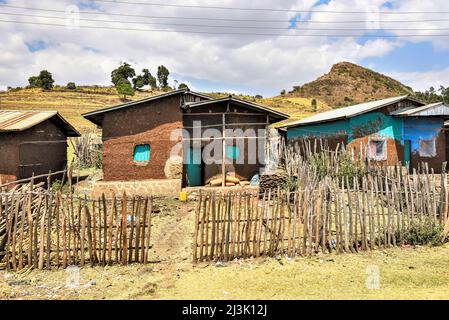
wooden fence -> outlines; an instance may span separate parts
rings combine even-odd
[[[91,199],[51,192],[46,189],[23,189],[18,192],[0,193],[0,262],[4,268],[15,271],[24,268],[50,269],[56,267],[65,267],[69,265],[109,265],[115,263],[120,263],[124,265],[135,262],[147,263],[150,247],[152,198],[128,197],[124,194],[119,198],[106,199],[104,195],[98,199]]]
[[[297,184],[302,188],[292,191],[287,191],[279,189],[266,192],[262,196],[246,193],[223,193],[201,192],[196,212],[193,261],[227,261],[239,258],[266,256],[286,255],[290,257],[332,252],[354,252],[402,245],[407,243],[407,232],[414,224],[427,222],[433,225],[443,225],[448,219],[448,191],[446,174],[436,175],[424,172],[420,174],[407,174],[402,168],[398,167],[393,170],[379,171],[358,178],[326,179]]]

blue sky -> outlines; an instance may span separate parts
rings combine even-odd
[[[411,72],[416,72],[447,68],[449,65],[449,55],[447,50],[436,50],[430,42],[422,42],[420,43],[406,43],[402,46],[394,50],[390,53],[382,57],[371,57],[363,60],[361,64],[374,67],[377,71],[384,72],[392,71]]]

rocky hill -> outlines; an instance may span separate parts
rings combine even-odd
[[[360,103],[367,101],[386,98],[394,96],[409,94],[413,94],[412,88],[408,87],[396,80],[382,74],[349,62],[341,62],[332,66],[330,72],[309,83],[299,86],[295,86],[293,90],[287,94],[287,96],[294,97],[313,98],[318,99],[335,108]]]

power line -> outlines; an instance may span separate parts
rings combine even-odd
[[[216,28],[245,29],[251,29],[288,30],[313,31],[370,31],[381,30],[386,32],[393,31],[448,31],[449,28],[381,28],[377,29],[371,28],[312,28],[274,27],[252,26],[215,25],[195,24],[149,22],[141,22],[117,20],[89,19],[79,18],[80,21],[92,22],[113,23],[132,24],[159,25],[172,26],[193,27]],[[0,15],[17,16],[51,19],[67,20],[66,17],[49,16],[15,13],[4,13],[0,12]]]
[[[226,18],[191,17],[181,16],[163,16],[145,15],[105,12],[79,11],[80,14],[91,15],[102,15],[126,17],[139,18],[162,19],[191,20],[218,21],[243,22],[268,23],[278,23],[276,22],[284,23],[291,22],[291,19],[248,19]],[[442,22],[449,21],[449,19],[416,19],[412,20],[347,20],[335,21],[313,20],[297,20],[297,23],[324,24],[340,24],[363,23],[412,23],[435,22]],[[27,7],[3,4],[0,4],[0,7],[3,7],[15,9],[20,9],[34,11],[39,11],[61,13],[67,14],[66,10],[62,10],[43,8]]]
[[[162,7],[190,8],[193,9],[206,9],[225,10],[248,11],[259,11],[282,12],[307,13],[322,13],[345,14],[365,14],[370,13],[389,14],[393,15],[400,14],[445,14],[449,13],[449,11],[379,11],[374,12],[364,11],[348,11],[326,10],[308,10],[290,9],[268,8],[258,8],[236,7],[211,6],[195,5],[174,4],[162,3],[140,2],[123,1],[115,0],[92,0],[92,2],[98,2],[111,3],[133,5],[157,6]]]
[[[359,34],[301,34],[257,33],[229,32],[218,32],[204,31],[182,30],[156,29],[123,28],[104,26],[70,26],[63,24],[42,23],[38,22],[31,22],[8,20],[0,20],[0,22],[7,23],[30,25],[55,26],[58,27],[71,28],[69,27],[84,29],[101,29],[108,30],[129,31],[152,32],[188,33],[195,34],[225,35],[257,36],[267,36],[290,37],[350,37],[373,38],[388,38],[411,37],[449,37],[449,34],[428,34],[424,35],[416,34],[394,35],[381,35]]]

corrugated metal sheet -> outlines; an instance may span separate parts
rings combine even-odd
[[[49,119],[54,118],[56,123],[63,128],[67,135],[68,136],[79,136],[79,133],[66,121],[61,117],[57,111],[28,111],[6,110],[0,110],[0,132],[11,132],[24,131]]]
[[[36,111],[14,111],[4,110],[0,112],[0,130],[5,132],[10,131],[22,131],[30,128],[52,117],[58,113],[55,111],[46,111],[42,112]]]
[[[406,95],[400,96],[359,104],[333,110],[321,113],[298,121],[293,122],[283,127],[285,128],[302,125],[308,125],[308,124],[325,122],[348,118],[375,110],[391,104],[397,103],[409,97]]]
[[[415,117],[416,116],[449,116],[449,106],[444,103],[440,102],[419,107],[415,108],[411,108],[399,110],[391,113],[392,115],[401,116]]]

